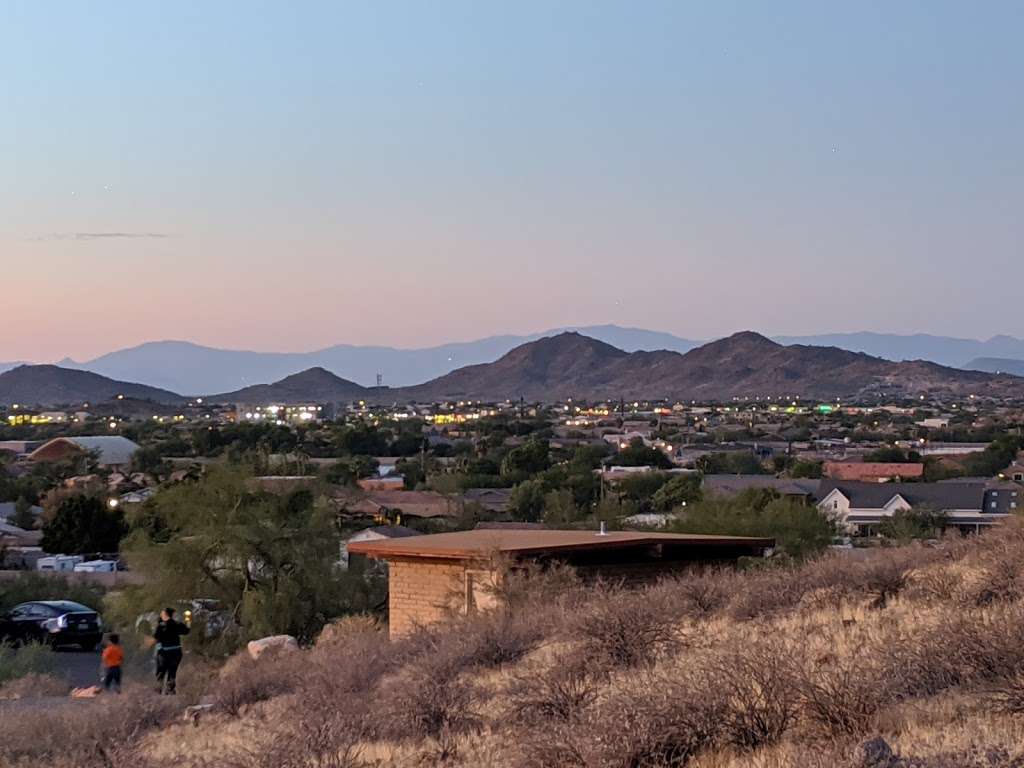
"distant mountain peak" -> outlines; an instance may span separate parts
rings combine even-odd
[[[324,382],[329,383],[341,383],[353,386],[358,386],[358,385],[337,375],[321,366],[315,366],[290,375],[280,380],[277,384],[291,384]]]
[[[744,330],[732,334],[717,341],[733,344],[760,345],[768,348],[780,348],[782,345],[757,332],[749,330]]]

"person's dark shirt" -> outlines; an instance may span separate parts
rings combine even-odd
[[[189,634],[190,628],[186,625],[173,619],[166,621],[160,620],[155,630],[153,635],[161,649],[172,649],[181,647],[181,636]]]

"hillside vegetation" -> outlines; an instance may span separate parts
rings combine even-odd
[[[329,626],[313,648],[267,659],[233,658],[216,674],[191,658],[183,671],[197,698],[203,689],[217,707],[195,727],[179,722],[184,703],[155,698],[141,690],[65,710],[9,710],[0,718],[0,765],[172,767],[278,768],[447,765],[469,768],[583,768],[871,766],[935,768],[1021,766],[1024,755],[1024,526],[1016,519],[988,535],[926,547],[884,548],[859,559],[836,554],[790,569],[760,567],[742,572],[696,573],[639,591],[581,585],[565,571],[508,576],[498,592],[505,609],[475,618],[453,617],[447,624],[391,643],[375,620],[356,618]]]

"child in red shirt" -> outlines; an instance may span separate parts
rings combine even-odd
[[[119,644],[119,634],[109,634],[108,643],[102,652],[103,686],[105,690],[113,690],[117,693],[121,693],[122,668],[124,657],[123,647]]]

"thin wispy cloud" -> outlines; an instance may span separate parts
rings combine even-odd
[[[73,233],[54,233],[29,239],[34,242],[67,240],[76,241],[89,241],[107,239],[166,239],[174,236],[166,233],[144,232],[77,232]]]

